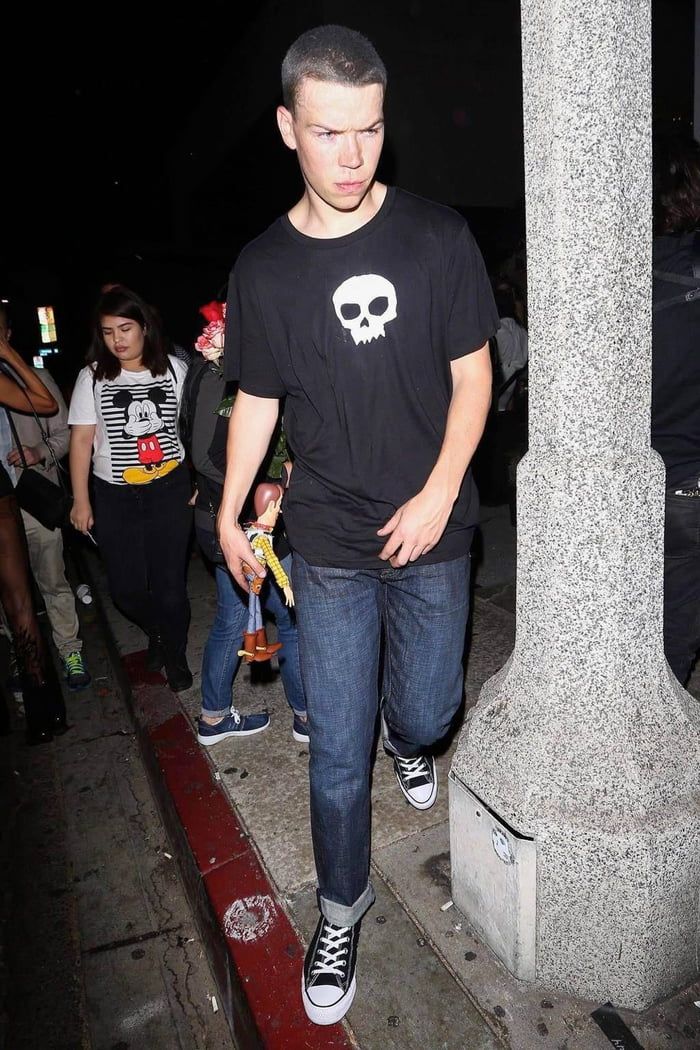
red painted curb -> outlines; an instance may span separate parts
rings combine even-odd
[[[320,1027],[310,1023],[302,1007],[300,987],[304,949],[251,842],[241,826],[230,801],[196,739],[194,729],[160,675],[144,671],[141,651],[122,659],[130,684],[140,740],[167,827],[178,844],[178,861],[217,982],[220,1000],[238,1047],[271,1050],[342,1050],[353,1046],[342,1025]]]

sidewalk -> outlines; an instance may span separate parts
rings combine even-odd
[[[388,759],[379,748],[373,772],[373,880],[378,899],[363,923],[358,959],[358,993],[345,1024],[323,1029],[310,1024],[303,1013],[299,990],[304,947],[316,923],[314,868],[308,821],[308,748],[293,741],[291,715],[274,665],[267,681],[251,680],[251,668],[242,667],[233,688],[236,706],[245,713],[267,708],[273,721],[266,733],[201,749],[192,722],[198,713],[201,654],[215,610],[214,582],[195,552],[188,570],[192,617],[188,655],[195,678],[192,690],[175,697],[161,676],[143,671],[144,635],[114,610],[107,596],[98,555],[85,548],[81,556],[103,609],[124,689],[130,693],[137,733],[173,844],[219,988],[219,996],[239,1046],[284,1050],[357,1046],[364,1050],[529,1050],[540,1046],[565,1050],[607,1050],[611,1047],[673,1050],[700,1045],[700,982],[642,1015],[608,1010],[597,1022],[590,1015],[604,1005],[574,999],[514,980],[476,936],[451,902],[447,776],[458,732],[438,757],[440,792],[436,806],[422,814],[404,803]],[[472,706],[484,681],[503,665],[513,646],[515,542],[506,507],[485,507],[475,580],[470,652],[466,675],[466,703]]]

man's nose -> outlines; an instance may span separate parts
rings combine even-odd
[[[362,165],[362,151],[358,136],[354,134],[343,136],[341,152],[339,159],[341,166],[356,169]]]

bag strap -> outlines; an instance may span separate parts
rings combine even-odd
[[[37,425],[43,442],[46,446],[48,450],[53,464],[57,472],[58,482],[63,491],[67,493],[67,488],[61,476],[64,472],[56,457],[55,452],[50,443],[48,434],[44,429],[24,386],[13,376],[16,385],[21,389],[25,396],[32,414]],[[23,451],[23,446],[18,434],[10,411],[5,409],[12,434],[24,469],[30,469]]]
[[[8,409],[4,409],[12,434],[16,446],[24,469],[29,469],[24,452],[22,444],[17,433],[16,427],[12,418],[12,414]]]

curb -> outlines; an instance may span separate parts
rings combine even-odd
[[[93,589],[95,608],[115,673],[134,724],[134,730],[160,813],[174,848],[180,872],[217,987],[219,1000],[238,1050],[347,1050],[355,1046],[342,1024],[320,1028],[309,1021],[302,1007],[300,987],[304,948],[254,847],[198,742],[192,725],[160,673],[149,672],[144,667],[145,650],[121,657],[104,611],[88,559],[75,549],[70,551],[84,579],[89,579]]]

